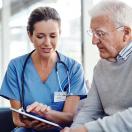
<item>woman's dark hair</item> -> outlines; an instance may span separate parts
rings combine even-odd
[[[34,28],[34,24],[40,21],[44,20],[45,21],[50,20],[54,20],[59,23],[58,24],[60,27],[61,25],[61,21],[60,17],[58,13],[54,8],[48,7],[39,7],[35,9],[31,12],[31,13],[29,17],[27,26],[27,30],[32,36]]]

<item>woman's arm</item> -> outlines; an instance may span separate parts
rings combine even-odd
[[[13,121],[16,126],[19,127],[23,126],[24,128],[25,124],[21,121],[19,114],[15,112],[12,112]],[[15,100],[10,100],[11,107],[17,109],[19,109],[21,106],[20,102]]]
[[[15,126],[19,127],[32,128],[33,126],[32,125],[35,121],[35,124],[39,124],[39,121],[32,120],[32,122],[30,118],[22,118],[20,114],[16,112],[12,112],[13,121],[15,125]],[[10,100],[11,107],[17,109],[21,108],[21,103],[18,101],[14,100]]]
[[[78,103],[79,105],[80,97],[78,96],[68,96],[66,99],[64,107],[62,112],[57,111],[50,109],[46,109],[49,108],[45,105],[40,104],[42,103],[38,103],[36,102],[28,106],[27,109],[28,112],[33,112],[45,117],[45,118],[49,120],[57,123],[61,125],[68,125],[72,123],[74,115],[77,109]]]
[[[56,110],[51,110],[46,113],[46,118],[55,122],[59,124],[66,125],[68,125],[72,123],[73,119],[74,116],[77,109],[78,103],[79,105],[80,97],[78,96],[68,96],[65,102],[65,104],[62,112],[54,111]]]

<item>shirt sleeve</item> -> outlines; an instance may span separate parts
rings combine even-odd
[[[103,109],[98,93],[96,86],[93,79],[93,81],[92,88],[90,90],[88,94],[87,101],[86,99],[85,103],[82,108],[74,119],[74,121],[71,127],[78,127],[83,125],[84,126],[85,126],[88,131],[89,132],[131,132],[132,130],[132,109],[131,107],[121,112],[118,112],[110,116],[106,116],[103,110]]]
[[[96,90],[95,84],[92,84],[92,87],[89,92],[86,100],[85,101],[83,106],[79,112],[74,119],[74,121],[72,125],[72,127],[77,127],[83,125],[87,122],[90,122],[95,120],[99,118],[102,118],[104,115],[104,113],[100,99],[98,95],[97,88]]]
[[[85,123],[85,127],[87,128],[89,132],[131,132],[132,130],[132,108],[129,108],[125,110],[126,111],[116,113],[110,116],[107,116],[102,119],[98,119],[98,120],[87,123]]]
[[[83,69],[81,65],[82,64],[75,63],[72,67],[70,71],[70,87],[71,85],[70,93],[67,95],[79,95],[81,99],[85,98],[87,96],[88,90],[87,85],[86,87],[86,82],[84,78],[84,74]]]
[[[11,99],[20,100],[20,92],[18,82],[17,74],[15,66],[16,65],[12,62],[14,61],[11,61],[8,66],[7,70],[4,77],[0,91],[0,96],[1,96],[7,99]]]

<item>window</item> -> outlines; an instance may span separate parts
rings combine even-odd
[[[43,5],[46,6],[50,6],[56,8],[60,15],[62,20],[62,28],[61,39],[60,43],[58,47],[58,50],[66,55],[67,55],[77,60],[81,63],[81,40],[80,35],[81,37],[80,28],[80,17],[81,13],[80,0],[60,0],[54,1],[56,0],[50,0],[50,2],[46,1],[41,1],[34,4],[28,8],[24,9],[20,12],[19,12],[12,16],[10,23],[11,33],[11,41],[12,39],[10,46],[10,59],[22,54],[26,53],[31,50],[32,46],[32,44],[29,44],[29,42],[26,31],[27,20],[30,12],[35,8]],[[76,3],[76,6],[74,6],[74,3]]]
[[[11,0],[10,7],[11,12],[10,13],[11,15],[9,23],[9,29],[10,33],[11,34],[7,35],[9,40],[8,46],[8,50],[6,51],[7,46],[6,48],[5,46],[5,50],[6,52],[10,51],[9,52],[4,58],[6,65],[9,63],[10,59],[11,59],[24,54],[27,53],[33,49],[33,47],[29,39],[27,34],[26,29],[27,22],[29,15],[34,8],[44,5],[45,6],[50,6],[55,8],[59,13],[62,20],[62,30],[60,43],[58,47],[58,50],[64,54],[75,59],[79,62],[81,63],[81,32],[80,28],[81,6],[81,0],[38,0],[34,2],[34,0],[27,1],[23,0],[24,1],[15,0]],[[0,105],[10,105],[4,101],[1,98],[0,101]],[[5,66],[4,67],[5,71],[6,69],[5,64],[3,64],[3,62],[0,63]],[[2,71],[2,79],[5,72]],[[1,58],[3,58],[3,53]]]

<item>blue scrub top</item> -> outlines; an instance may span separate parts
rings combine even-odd
[[[58,102],[54,102],[54,92],[61,91],[57,77],[55,66],[48,77],[48,79],[44,82],[43,83],[32,61],[31,56],[27,62],[26,67],[24,74],[24,105],[26,106],[36,101],[51,106],[51,108],[58,111],[63,111],[64,101]],[[23,68],[24,63],[28,55],[27,54],[22,56],[21,56],[11,60],[9,64],[0,90],[0,96],[2,96],[8,99],[11,99],[19,101],[21,100],[20,98],[22,93],[21,92],[21,84],[22,86],[21,76]],[[70,85],[71,87],[69,96],[74,95],[79,95],[81,99],[86,97],[87,93],[87,91],[82,65],[77,62],[74,60],[59,53],[60,59],[62,61],[65,63],[69,70]],[[68,91],[68,83],[66,69],[62,63],[57,64],[60,81],[61,86],[64,91]]]

